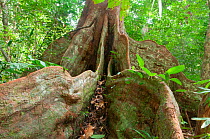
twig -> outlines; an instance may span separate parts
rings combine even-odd
[[[185,109],[185,114],[190,127],[192,133],[193,133],[193,129],[188,115],[186,110]]]

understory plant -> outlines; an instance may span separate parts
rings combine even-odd
[[[169,81],[172,81],[180,85],[182,85],[182,83],[179,79],[175,78],[170,78],[171,73],[172,74],[176,74],[181,72],[184,71],[185,67],[184,65],[175,66],[169,69],[163,74],[152,73],[151,71],[144,66],[145,64],[144,65],[144,61],[137,53],[136,56],[139,67],[148,75],[151,76],[157,76],[161,77],[161,81],[163,81],[167,83],[168,85]],[[143,75],[139,72],[135,71],[135,67],[132,67],[132,70],[128,70],[133,73],[137,73],[140,77],[141,78],[143,78]],[[182,89],[178,89],[180,90],[176,90],[176,92],[183,92],[187,90]]]

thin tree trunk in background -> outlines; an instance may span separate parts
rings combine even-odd
[[[8,34],[8,30],[7,32],[8,28],[8,11],[6,3],[2,0],[0,0],[1,9],[2,15],[2,21],[3,27],[3,31],[5,35],[4,38],[4,39],[6,43],[9,39]],[[2,47],[0,45],[0,50],[2,53],[4,57],[7,62],[10,62],[10,58],[7,53],[8,52],[4,51]]]
[[[0,3],[1,3],[2,13],[2,21],[4,30],[4,34],[5,34],[9,33],[7,32],[8,26],[8,15],[7,6],[5,2],[2,1],[4,0],[1,0]]]
[[[209,23],[207,29],[206,38],[204,46],[204,54],[201,73],[201,78],[204,79],[210,79],[210,12],[209,14]],[[210,10],[210,3],[208,3],[209,8]]]
[[[204,46],[204,54],[201,73],[201,78],[204,80],[210,79],[210,12],[209,14],[209,23],[207,29],[206,38]],[[202,100],[199,106],[198,117],[210,117],[210,109],[208,100],[210,97],[210,93],[203,95]],[[210,126],[207,127],[203,129],[201,129],[201,126],[204,121],[197,121],[196,130],[196,135],[198,135],[206,133],[210,133]],[[210,10],[210,1],[208,0],[208,5]]]

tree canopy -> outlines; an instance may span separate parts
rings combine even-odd
[[[2,52],[0,56],[1,63],[1,82],[8,81],[14,79],[13,72],[17,72],[16,79],[25,69],[29,68],[29,65],[19,64],[13,64],[16,63],[32,63],[29,56],[31,56],[35,59],[39,59],[48,45],[68,32],[74,29],[79,18],[85,1],[79,0],[61,0],[39,1],[30,1],[26,0],[22,1],[18,0],[12,0],[10,1],[1,1],[1,36],[1,50]],[[208,6],[206,2],[202,0],[192,1],[180,0],[182,1],[173,1],[135,0],[133,1],[122,1],[123,6],[122,11],[122,16],[125,16],[125,25],[127,33],[134,39],[139,41],[144,40],[153,40],[161,45],[165,45],[178,60],[180,64],[184,64],[187,68],[184,72],[188,78],[196,81],[200,79],[201,64],[204,51],[203,45],[204,45],[205,36],[208,22]],[[111,8],[120,4],[113,1],[109,2]],[[97,4],[103,1],[96,1]],[[4,52],[7,56],[5,57]]]

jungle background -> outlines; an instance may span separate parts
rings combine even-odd
[[[44,63],[35,59],[40,59],[43,53],[49,45],[55,40],[66,34],[66,33],[75,29],[83,8],[85,1],[79,0],[54,0],[46,1],[32,0],[34,1],[26,0],[1,0],[1,21],[0,48],[1,52],[0,59],[1,64],[0,70],[1,74],[1,83],[12,80],[21,76],[23,72],[33,67],[39,69],[51,65],[50,63]],[[199,0],[190,0],[162,1],[162,10],[160,13],[158,2],[150,0],[133,0],[127,13],[125,19],[125,24],[126,30],[130,37],[138,41],[145,40],[151,40],[155,41],[160,45],[165,45],[172,54],[178,59],[179,63],[185,65],[186,68],[184,72],[187,77],[192,80],[197,81],[201,79],[200,74],[204,49],[205,37],[209,18],[207,1]]]

